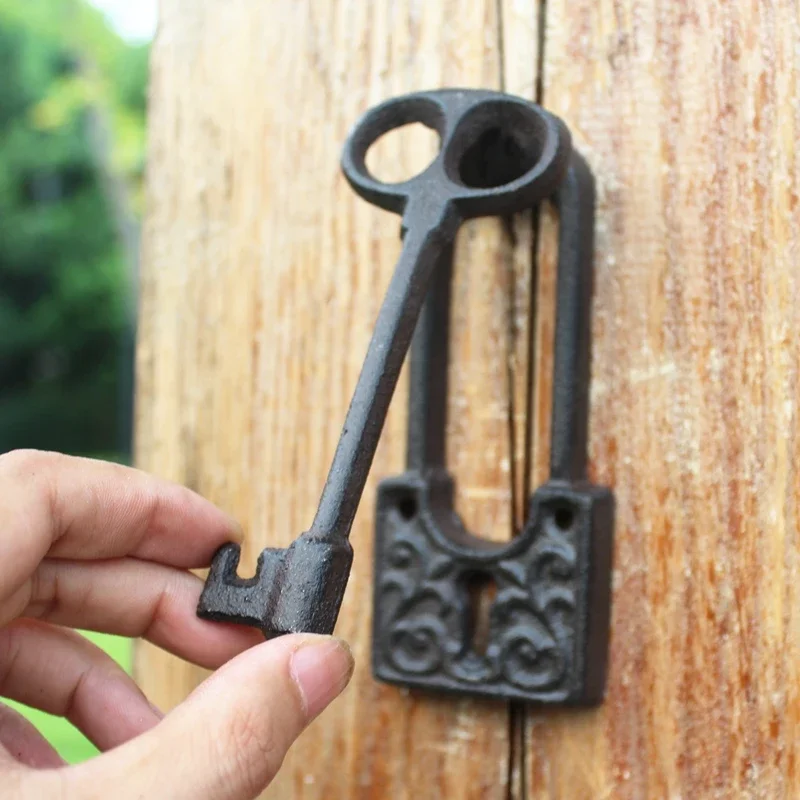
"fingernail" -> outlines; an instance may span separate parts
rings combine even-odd
[[[292,677],[300,691],[308,720],[313,719],[343,690],[349,681],[353,670],[353,658],[349,646],[343,641],[333,638],[327,638],[321,641],[306,644],[293,653],[290,664],[290,670]]]

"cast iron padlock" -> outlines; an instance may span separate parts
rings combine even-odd
[[[555,195],[560,221],[551,436],[550,479],[531,496],[527,521],[521,533],[509,543],[497,544],[469,534],[453,507],[453,482],[444,465],[447,351],[451,258],[443,258],[433,279],[412,343],[408,457],[408,468],[404,475],[383,481],[378,491],[374,599],[373,672],[378,679],[411,687],[538,703],[592,705],[602,701],[606,672],[614,498],[609,490],[589,484],[586,478],[590,333],[593,261],[594,181],[582,157],[573,152],[568,173]],[[488,640],[483,648],[474,648],[469,584],[477,579],[493,582],[497,591],[489,611]]]

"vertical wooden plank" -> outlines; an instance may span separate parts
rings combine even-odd
[[[153,53],[147,219],[145,226],[138,367],[137,460],[141,467],[188,484],[236,515],[249,533],[243,561],[252,566],[262,546],[286,544],[310,523],[374,320],[399,249],[398,220],[356,198],[339,175],[338,160],[345,133],[367,107],[394,94],[446,85],[501,87],[503,69],[528,97],[535,82],[535,39],[523,41],[514,19],[536,26],[521,0],[419,3],[414,2],[195,0],[162,0],[160,26]],[[403,470],[406,391],[401,383],[352,535],[356,560],[337,631],[352,644],[358,666],[350,689],[293,749],[269,797],[506,798],[509,778],[509,728],[507,707],[405,693],[373,682],[368,669],[375,481]],[[459,239],[455,279],[448,456],[457,481],[459,509],[476,533],[505,540],[516,524],[511,483],[527,459],[522,451],[527,410],[530,249],[523,221],[515,250],[503,225],[492,220],[471,224]],[[148,694],[166,709],[179,702],[204,675],[145,644],[137,650],[137,671]],[[384,158],[410,164],[413,155],[401,140]],[[516,42],[514,51],[501,52],[502,31]]]
[[[537,455],[547,448],[549,430],[536,428],[534,414],[538,407],[535,398],[548,390],[549,382],[541,371],[541,359],[536,356],[542,346],[541,335],[544,321],[549,317],[552,298],[540,284],[538,268],[534,262],[534,229],[542,210],[515,215],[508,230],[512,241],[511,271],[515,278],[514,294],[516,306],[509,320],[513,334],[517,337],[517,347],[510,357],[509,372],[517,376],[512,411],[512,432],[514,447],[513,492],[514,530],[518,533],[524,524],[531,490],[535,487]],[[539,54],[541,7],[540,0],[500,0],[503,89],[512,94],[538,101]],[[509,711],[509,741],[510,757],[509,798],[525,798],[526,774],[525,708],[520,704],[511,704]]]
[[[512,486],[511,508],[513,512],[513,532],[518,533],[524,523],[531,483],[531,427],[532,393],[536,387],[533,355],[536,345],[533,322],[538,312],[535,281],[536,271],[533,261],[535,213],[527,210],[506,221],[505,232],[510,245],[508,268],[512,283],[509,290],[511,301],[506,319],[512,344],[507,357],[510,382],[513,389],[511,394]],[[536,101],[537,88],[540,5],[539,0],[500,0],[501,62],[502,88],[505,92]]]
[[[599,186],[591,435],[592,479],[614,486],[618,504],[610,685],[607,703],[595,713],[532,715],[528,728],[528,795],[543,798],[794,798],[800,793],[797,769],[800,643],[798,524],[800,441],[797,412],[800,308],[799,164],[795,153],[800,136],[798,5],[792,0],[750,3],[703,0],[689,4],[634,0],[548,0],[545,45],[545,104],[566,120],[595,171]],[[545,249],[541,269],[552,272],[552,250]]]

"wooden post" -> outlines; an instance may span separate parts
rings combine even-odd
[[[800,702],[800,626],[798,370],[800,366],[800,159],[800,65],[797,4],[788,0],[749,4],[710,0],[683,4],[645,0],[548,0],[544,61],[545,105],[566,119],[593,167],[599,185],[592,401],[592,478],[615,486],[617,510],[610,686],[605,707],[590,715],[530,715],[526,735],[528,797],[541,798],[791,798],[800,796],[798,765]]]
[[[339,154],[348,129],[368,106],[399,93],[448,85],[492,87],[540,100],[565,119],[596,174],[599,189],[591,430],[591,478],[614,487],[618,506],[609,700],[596,712],[527,712],[506,706],[407,693],[372,682],[369,670],[372,531],[376,480],[403,470],[406,388],[401,381],[353,532],[354,569],[337,631],[352,644],[358,665],[351,687],[294,747],[269,798],[536,798],[795,797],[800,781],[796,772],[800,630],[798,563],[798,337],[800,310],[800,167],[794,153],[800,130],[796,3],[786,0],[751,5],[705,0],[687,5],[649,0],[466,0],[291,0],[162,0],[160,29],[153,51],[147,220],[144,237],[137,399],[137,460],[141,467],[190,485],[241,519],[249,534],[244,559],[251,565],[264,545],[285,545],[310,523],[376,314],[399,249],[398,219],[358,200],[338,173]],[[463,517],[475,533],[502,540],[520,526],[528,489],[546,476],[556,220],[545,212],[533,269],[533,217],[472,223],[460,236],[456,260],[447,450]],[[143,644],[137,650],[137,675],[156,704],[174,706],[204,675]],[[412,148],[399,136],[377,152],[377,171],[412,164]]]

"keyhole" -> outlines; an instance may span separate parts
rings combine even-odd
[[[481,656],[486,655],[490,637],[490,610],[497,594],[497,585],[490,574],[483,572],[473,572],[466,577],[466,585],[469,607],[468,635],[472,651]]]
[[[413,520],[417,513],[417,502],[415,496],[408,494],[402,494],[397,501],[397,509],[404,520],[408,521]]]
[[[558,528],[565,531],[570,529],[574,521],[574,513],[572,509],[567,506],[560,505],[555,510],[554,515],[554,519]]]

